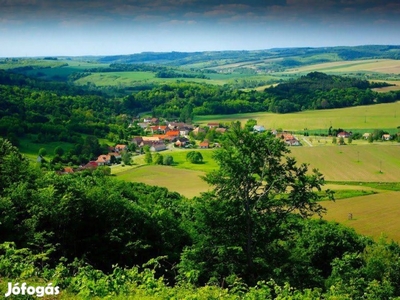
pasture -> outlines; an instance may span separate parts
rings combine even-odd
[[[285,130],[293,130],[291,131],[302,130],[305,128],[317,130],[320,129],[327,131],[330,126],[334,128],[342,128],[346,130],[353,129],[366,129],[397,128],[400,124],[400,101],[394,103],[380,104],[336,109],[318,110],[312,110],[294,113],[284,114],[278,114],[265,112],[225,115],[215,115],[195,116],[194,122],[200,124],[205,124],[209,122],[216,122],[229,123],[233,121],[240,121],[244,123],[249,119],[253,119],[257,120],[258,124],[272,129],[281,128]]]

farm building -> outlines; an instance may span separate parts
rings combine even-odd
[[[351,136],[352,134],[351,132],[341,131],[343,132],[339,132],[337,135],[337,137],[342,138],[340,137],[344,138],[347,138]]]
[[[265,132],[266,130],[264,126],[260,125],[254,125],[253,127],[253,131],[256,132]]]
[[[163,151],[167,149],[165,144],[163,143],[155,143],[157,144],[153,144],[150,148],[151,153],[152,152],[156,152]]]

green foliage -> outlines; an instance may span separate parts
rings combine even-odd
[[[124,164],[126,165],[130,165],[131,163],[132,156],[131,152],[127,151],[123,151],[121,155],[121,159]]]
[[[145,163],[149,164],[153,163],[153,159],[152,155],[150,151],[146,151],[145,154],[145,155],[144,159]]]
[[[64,149],[59,146],[55,148],[54,151],[54,155],[58,156],[62,156],[64,153]]]
[[[186,155],[186,160],[194,164],[199,164],[203,162],[203,157],[201,153],[197,151],[189,151]]]
[[[174,162],[173,157],[170,155],[165,155],[163,159],[163,164],[166,165],[172,165]]]
[[[44,157],[47,155],[47,150],[44,148],[40,148],[38,154],[39,156]]]
[[[162,165],[163,163],[163,156],[159,153],[155,153],[153,159],[154,164],[158,165]]]
[[[290,225],[294,212],[303,217],[308,217],[314,214],[321,214],[325,211],[318,202],[320,197],[313,189],[320,190],[324,181],[322,175],[316,169],[309,175],[307,165],[297,165],[294,159],[286,155],[289,151],[281,140],[267,134],[254,135],[242,129],[239,123],[233,123],[221,150],[215,151],[215,158],[220,168],[204,176],[206,182],[214,187],[214,191],[205,194],[197,200],[195,205],[196,243],[184,251],[180,265],[181,277],[189,276],[191,281],[203,284],[214,278],[220,283],[233,274],[246,279],[246,282],[254,284],[258,279],[272,275],[274,261],[277,261],[279,247],[276,242]]]
[[[254,119],[250,119],[245,123],[244,128],[244,129],[250,132],[251,131],[253,131],[253,128],[256,124],[257,126],[257,121]]]

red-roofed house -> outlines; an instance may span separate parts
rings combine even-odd
[[[205,140],[206,141],[201,142],[199,145],[199,147],[203,149],[208,148],[209,148],[209,142]]]
[[[179,130],[170,130],[172,131],[168,131],[166,134],[167,136],[172,137],[178,137],[180,134]]]
[[[118,152],[126,151],[128,150],[128,146],[127,145],[119,144],[115,146],[115,151]]]

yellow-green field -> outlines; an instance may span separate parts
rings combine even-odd
[[[129,182],[140,182],[152,185],[165,187],[172,191],[175,191],[189,198],[200,195],[200,193],[208,190],[208,185],[199,177],[206,173],[203,172],[185,169],[181,169],[169,166],[162,166],[150,165],[137,168],[131,168],[126,171],[123,171],[117,174],[117,177]]]
[[[343,128],[347,130],[351,129],[392,128],[397,128],[400,124],[400,102],[395,103],[381,104],[366,106],[360,106],[347,108],[310,111],[305,111],[296,113],[282,114],[269,113],[265,112],[241,114],[225,115],[196,116],[194,122],[201,124],[205,124],[209,122],[224,122],[229,123],[233,121],[240,121],[243,123],[250,119],[256,119],[259,125],[263,125],[267,128],[275,129],[276,128],[282,128],[285,130],[303,130],[304,128],[313,129],[328,129],[331,125],[335,128]]]
[[[400,206],[400,192],[389,192],[378,194],[358,197],[354,198],[338,200],[334,202],[322,202],[323,206],[327,208],[328,212],[324,219],[333,220],[353,228],[360,233],[377,239],[383,234],[387,236],[390,239],[400,242],[400,220],[399,216]],[[353,218],[352,220],[348,220],[348,214],[352,212]]]
[[[393,182],[400,181],[400,145],[381,144],[383,145],[370,145],[356,146],[354,145],[326,147],[291,147],[292,155],[296,158],[298,162],[310,163],[310,168],[318,168],[327,180],[336,181],[384,182]]]
[[[400,74],[400,60],[384,59],[371,59],[369,60],[343,61],[323,63],[301,67],[289,70],[284,73],[297,73],[317,71],[329,73],[330,72],[358,72],[362,71],[369,72],[373,72],[389,74]]]

